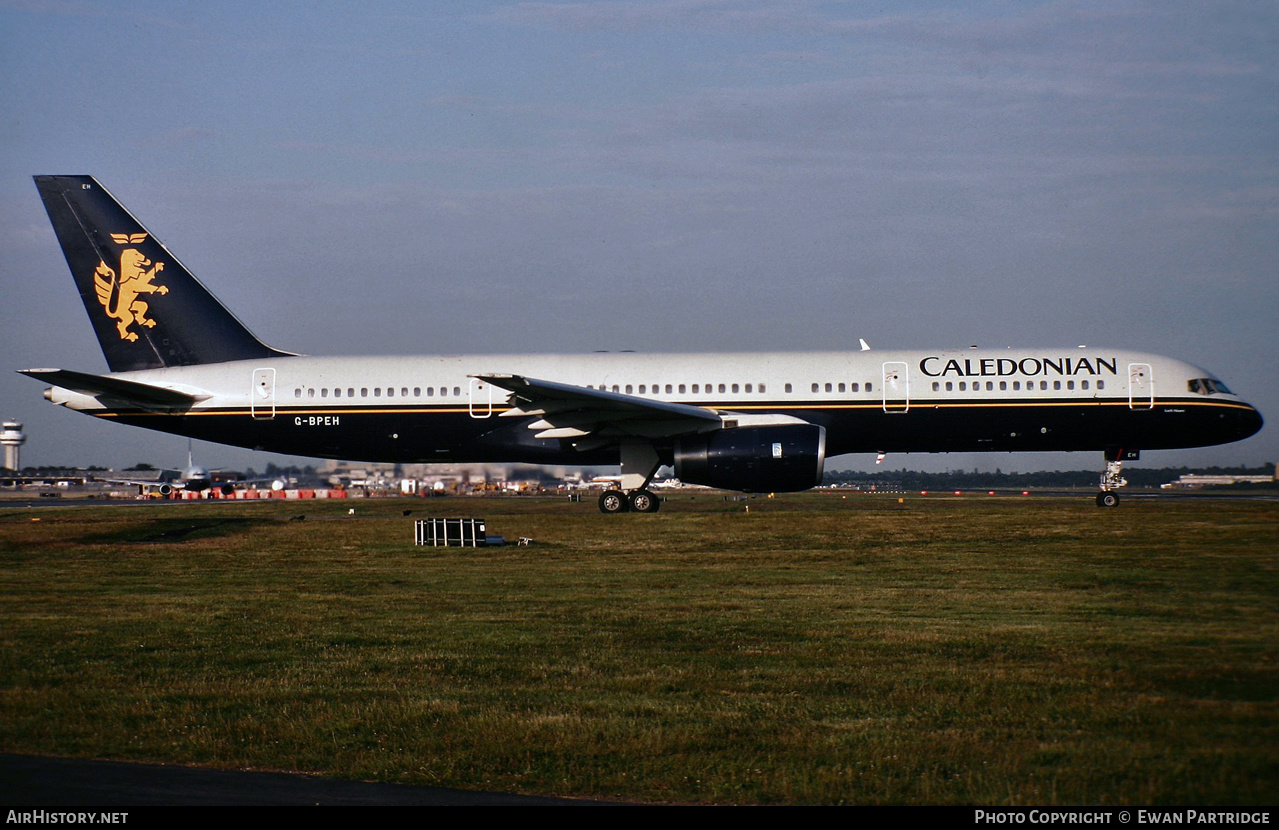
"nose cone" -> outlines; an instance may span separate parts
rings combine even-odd
[[[1262,427],[1264,422],[1260,413],[1256,408],[1249,405],[1246,410],[1240,412],[1237,422],[1238,436],[1235,440],[1241,440],[1251,436],[1259,432]]]

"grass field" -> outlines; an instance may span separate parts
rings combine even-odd
[[[530,498],[180,504],[152,507],[0,508],[0,751],[312,772],[342,777],[478,789],[661,802],[877,804],[1279,804],[1279,502],[1128,500],[1117,510],[1098,510],[1090,499],[849,496],[811,493],[742,503],[711,496],[675,496],[658,515],[602,516],[592,503]],[[535,546],[469,550],[414,548],[407,509],[426,515],[481,516],[494,534],[533,537]]]

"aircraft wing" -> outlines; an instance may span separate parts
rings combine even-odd
[[[27,369],[18,372],[71,391],[95,397],[110,399],[149,410],[179,410],[186,409],[209,396],[199,396],[164,387],[150,385],[108,376],[102,376],[60,369]]]
[[[475,375],[476,378],[511,392],[512,409],[502,413],[503,417],[541,416],[528,426],[540,438],[583,439],[575,443],[579,450],[595,449],[628,438],[652,439],[714,430],[721,427],[722,420],[719,411],[703,407],[655,400],[516,375]]]

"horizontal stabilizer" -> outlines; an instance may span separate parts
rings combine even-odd
[[[58,369],[27,369],[18,372],[71,391],[95,397],[103,397],[151,410],[181,410],[189,408],[197,402],[207,399],[210,395],[196,395],[167,388],[111,377]]]

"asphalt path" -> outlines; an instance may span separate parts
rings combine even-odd
[[[609,806],[609,802],[517,795],[334,779],[311,775],[270,772],[229,771],[164,765],[0,754],[0,806],[7,808],[199,806]]]

